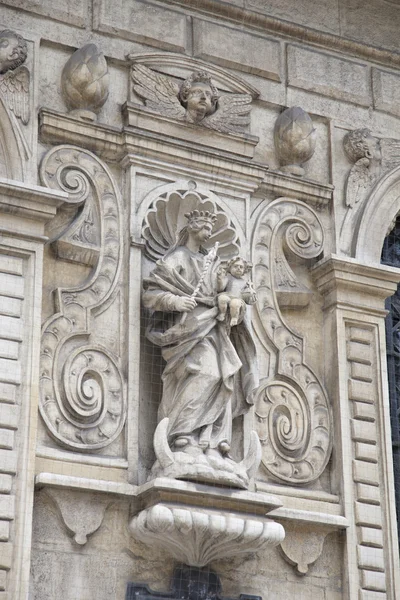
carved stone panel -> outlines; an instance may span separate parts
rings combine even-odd
[[[62,146],[49,151],[41,164],[41,177],[44,184],[53,189],[60,189],[68,192],[71,205],[83,208],[66,231],[59,234],[55,242],[58,255],[63,258],[94,265],[90,276],[83,284],[74,288],[59,288],[56,295],[56,312],[43,324],[40,375],[40,410],[49,432],[58,443],[71,450],[90,451],[100,449],[108,445],[119,436],[124,425],[126,413],[126,392],[121,370],[121,356],[96,340],[96,319],[115,296],[117,286],[120,281],[123,252],[121,244],[122,234],[122,209],[120,195],[106,166],[91,153],[69,146]]]
[[[304,357],[304,339],[286,324],[279,307],[274,280],[277,258],[282,255],[282,248],[304,259],[310,259],[321,254],[323,246],[323,233],[322,226],[315,212],[302,202],[283,198],[270,203],[257,217],[253,239],[254,282],[257,293],[257,307],[263,331],[277,352],[277,368],[274,376],[262,380],[256,396],[255,411],[258,424],[258,431],[263,447],[262,465],[270,476],[279,481],[295,484],[307,483],[316,480],[323,472],[329,460],[332,444],[332,419],[328,398],[323,386],[311,368],[306,363]]]

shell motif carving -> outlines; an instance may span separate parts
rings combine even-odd
[[[262,327],[277,352],[277,367],[275,377],[262,381],[257,393],[255,408],[259,435],[263,449],[262,464],[270,476],[280,481],[301,484],[312,482],[322,474],[330,457],[332,442],[332,418],[327,394],[317,377],[304,360],[304,340],[285,323],[279,308],[273,282],[276,258],[284,247],[286,251],[304,259],[315,258],[321,254],[323,247],[323,231],[321,223],[313,210],[302,202],[283,198],[270,203],[258,217],[253,240],[254,285],[257,292],[257,307]]]
[[[237,233],[226,214],[219,209],[211,199],[196,191],[181,191],[177,190],[160,195],[149,210],[146,216],[142,234],[146,242],[145,250],[147,257],[154,261],[160,259],[172,245],[176,243],[179,231],[186,225],[187,221],[185,214],[196,209],[200,211],[209,211],[217,215],[217,219],[213,228],[213,233],[205,245],[206,249],[212,248],[219,241],[218,254],[222,260],[231,258],[239,253],[239,242]]]
[[[93,323],[96,313],[112,296],[118,282],[121,269],[122,209],[119,193],[108,170],[102,162],[92,153],[69,146],[62,146],[50,150],[44,158],[40,173],[43,184],[53,189],[60,189],[69,193],[70,204],[85,205],[76,220],[68,228],[76,232],[81,230],[85,233],[85,220],[89,211],[95,216],[98,226],[99,254],[91,275],[84,284],[72,289],[59,288],[56,292],[57,312],[43,324],[40,366],[40,411],[51,435],[62,445],[71,450],[88,451],[97,450],[111,443],[120,433],[125,422],[126,408],[125,388],[120,367],[120,357],[95,341]],[[82,237],[75,239],[78,246]]]

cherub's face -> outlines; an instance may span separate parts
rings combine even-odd
[[[5,72],[14,63],[16,56],[16,50],[18,47],[18,39],[14,36],[10,34],[2,35],[0,33],[0,72]]]
[[[380,160],[381,158],[381,152],[380,143],[379,139],[376,138],[371,135],[369,135],[369,136],[365,138],[365,144],[368,148],[368,150],[366,150],[366,154],[367,158],[373,159],[376,160]]]
[[[236,278],[240,278],[244,275],[246,268],[244,261],[240,260],[236,261],[231,265],[230,270],[231,275],[235,277]]]
[[[204,82],[194,82],[190,88],[187,95],[186,106],[189,113],[197,115],[198,121],[213,111],[213,95],[210,85]]]

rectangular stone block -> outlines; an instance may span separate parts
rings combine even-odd
[[[4,429],[0,428],[0,448],[3,449],[13,449],[14,443],[14,431],[13,431],[9,429]]]
[[[0,253],[0,272],[5,273],[9,273],[21,276],[23,275],[23,268],[24,260],[18,257],[5,255]]]
[[[386,592],[386,578],[385,574],[376,571],[362,570],[362,587],[367,590]]]
[[[16,317],[20,317],[22,312],[22,302],[20,299],[12,298],[5,296],[0,296],[0,314],[5,315]]]
[[[369,462],[376,463],[378,462],[377,448],[376,445],[361,442],[357,442],[355,445],[355,456],[357,459]]]
[[[6,358],[14,360],[18,360],[19,356],[19,343],[15,341],[5,340],[0,338],[0,358]]]
[[[347,356],[348,360],[354,361],[370,365],[372,364],[373,355],[372,346],[369,344],[360,343],[355,341],[348,341],[347,344]]]
[[[0,337],[4,340],[12,340],[21,341],[23,333],[23,323],[22,319],[7,316],[3,315],[0,315]]]
[[[378,465],[358,460],[353,460],[353,477],[355,482],[361,483],[365,483],[370,485],[379,486],[379,476]]]
[[[270,15],[275,17],[304,25],[320,30],[340,34],[339,12],[336,4],[327,0],[318,0],[318,3],[313,0],[298,0],[289,6],[286,0],[250,0],[246,0],[245,6],[253,11]]]
[[[353,401],[352,408],[353,406],[353,417],[358,420],[361,420],[373,422],[375,421],[376,415],[375,406],[373,405],[361,402]]]
[[[371,504],[379,505],[381,500],[380,495],[380,488],[375,486],[371,486],[366,484],[362,484],[358,483],[357,486],[357,500],[360,502]]]
[[[108,0],[100,0],[94,6],[94,28],[100,31],[119,35],[124,38],[167,50],[185,52],[187,35],[186,26],[186,15],[137,0],[114,0],[111,8]]]
[[[12,479],[11,475],[1,474],[0,475],[0,494],[7,494],[11,492],[13,479]]]
[[[356,419],[352,419],[351,422],[352,439],[355,441],[367,442],[375,444],[377,439],[376,424],[366,421],[361,421]]]
[[[383,548],[383,534],[381,529],[366,527],[363,526],[358,528],[359,538],[360,544],[367,546],[375,547],[379,548]]]
[[[356,362],[351,362],[350,372],[352,378],[367,382],[373,382],[373,368],[369,365],[363,364]]]
[[[368,2],[360,2],[360,0],[346,0],[340,2],[340,35],[344,37],[362,42],[370,46],[392,49],[396,52],[399,48],[398,33],[398,2],[388,2],[384,0],[368,0]]]
[[[7,579],[7,572],[4,570],[0,570],[0,591],[4,591],[6,589]]]
[[[12,429],[17,430],[18,426],[20,412],[20,408],[16,405],[12,405],[0,404],[0,427],[8,429]]]
[[[281,81],[281,46],[279,42],[263,37],[234,29],[195,19],[194,24],[194,56],[213,62],[227,68],[231,68],[254,74],[277,81]]]
[[[17,387],[15,384],[11,384],[3,382],[0,382],[0,403],[7,403],[14,404],[16,401],[17,391]],[[0,410],[1,413],[1,407]]]
[[[373,404],[375,400],[376,395],[376,391],[374,383],[361,381],[360,380],[350,379],[349,382],[349,398],[352,400],[364,402]]]
[[[0,521],[0,542],[6,542],[9,540],[10,532],[10,521],[7,521],[3,520],[5,521]]]
[[[11,495],[6,495],[0,494],[0,520],[13,520],[15,517],[15,497]]]
[[[355,505],[356,521],[357,525],[362,525],[372,527],[374,527],[378,529],[382,527],[382,511],[380,506],[370,504],[366,504],[361,502],[356,502]]]
[[[1,294],[6,297],[8,296],[11,298],[24,298],[24,280],[22,277],[11,274],[5,273],[0,273],[0,286]]]
[[[88,0],[2,0],[2,4],[48,17],[60,21],[72,24],[79,27],[84,27],[88,21]]]
[[[380,571],[384,572],[384,556],[383,549],[375,548],[364,546],[357,546],[358,562],[359,568],[364,568],[369,570]]]
[[[4,473],[15,474],[17,469],[17,455],[15,451],[5,450],[0,450],[0,473]]]
[[[1,542],[0,545],[0,569],[10,570],[12,563],[13,545],[9,542]]]
[[[372,330],[368,328],[358,327],[349,327],[349,339],[352,341],[367,344],[371,344],[373,340],[374,334]]]
[[[400,116],[400,76],[393,73],[374,68],[372,72],[374,107],[379,110]]]
[[[0,358],[0,380],[4,382],[19,384],[21,383],[21,366],[19,362],[11,360]]]
[[[366,106],[370,105],[371,101],[369,85],[368,67],[363,64],[345,60],[336,56],[304,49],[290,44],[288,50],[288,79],[289,85],[314,92],[340,100],[347,101]]]

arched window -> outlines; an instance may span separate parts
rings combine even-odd
[[[394,480],[396,500],[396,509],[399,538],[400,540],[400,284],[395,294],[386,300],[386,307],[389,312],[386,319],[387,363],[388,369],[389,391],[391,425],[394,471]],[[400,215],[396,220],[395,225],[390,233],[385,239],[382,252],[381,261],[383,264],[400,268]]]

